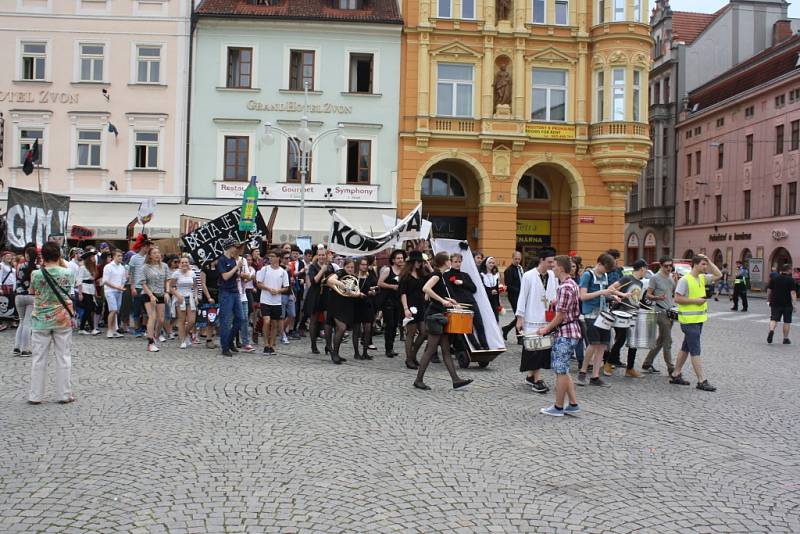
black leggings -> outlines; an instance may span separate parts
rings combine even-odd
[[[436,353],[438,348],[441,347],[442,355],[442,359],[450,375],[453,384],[461,379],[456,373],[455,366],[450,354],[450,340],[448,334],[439,334],[437,335],[429,333],[427,338],[428,342],[427,346],[420,363],[417,375],[416,382],[423,383],[424,374],[432,358]]]
[[[399,303],[394,302],[387,299],[383,306],[384,333],[385,349],[386,353],[390,353],[394,351],[394,342],[397,334],[397,330],[401,316]]]
[[[364,354],[366,354],[367,347],[370,343],[371,340],[372,322],[366,322],[364,323],[355,323],[353,327],[353,343],[355,355],[361,354],[359,350],[359,343],[363,334],[363,340]]]
[[[80,324],[80,330],[90,331],[94,330],[94,325],[95,303],[94,296],[84,293],[81,303],[84,310],[84,314]]]
[[[615,341],[610,352],[611,357],[611,361],[619,361],[621,354],[621,350],[627,339],[628,328],[614,328],[615,334]],[[637,349],[635,348],[628,347],[626,369],[633,369],[637,353]]]

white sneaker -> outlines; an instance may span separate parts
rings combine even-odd
[[[290,343],[290,342],[285,334],[281,338],[281,343],[285,345],[289,345]]]
[[[79,334],[82,335],[90,335],[90,332],[87,331],[82,329],[79,329]]]
[[[174,332],[169,334],[169,340],[173,340],[177,338],[179,336]]]
[[[106,336],[106,337],[110,339],[111,338],[117,337],[114,332],[113,332],[109,330]]]
[[[118,338],[123,338],[124,336],[125,335],[118,333],[120,332],[114,332],[113,336],[111,337]]]
[[[180,348],[181,349],[186,349],[187,347],[187,342],[185,341],[181,343]]]
[[[98,329],[94,329],[90,334],[94,336],[99,335],[101,333]]]
[[[159,341],[163,343],[164,342],[167,340],[163,335],[163,334],[159,336]]]
[[[159,352],[159,348],[154,344],[149,344],[147,350],[149,352]]]

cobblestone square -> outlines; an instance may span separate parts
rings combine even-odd
[[[310,355],[307,339],[278,349],[278,355],[240,354],[230,360],[200,346],[182,352],[173,341],[157,354],[147,354],[143,340],[74,337],[73,387],[79,402],[63,406],[50,401],[40,406],[26,405],[31,360],[11,356],[13,330],[0,334],[0,532],[109,533],[361,532],[712,533],[800,533],[799,389],[800,330],[795,331],[795,345],[766,344],[766,303],[754,299],[748,314],[729,312],[727,302],[711,303],[712,314],[703,336],[707,378],[720,389],[714,394],[668,384],[663,376],[648,375],[642,380],[611,377],[612,388],[578,388],[583,413],[577,417],[549,418],[538,413],[553,400],[530,391],[519,372],[519,349],[515,344],[487,368],[461,372],[476,382],[465,391],[452,391],[443,365],[432,365],[427,380],[434,390],[423,393],[412,388],[413,372],[404,369],[402,358],[353,362],[350,347],[341,351],[349,362],[335,367],[322,355]],[[688,364],[684,376],[695,382]]]

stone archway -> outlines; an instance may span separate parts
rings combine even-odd
[[[473,157],[463,153],[454,151],[439,154],[431,158],[421,167],[415,178],[414,187],[414,197],[418,200],[422,200],[422,183],[424,178],[432,168],[441,162],[450,161],[460,162],[461,164],[470,168],[473,175],[477,180],[479,197],[478,201],[478,205],[490,201],[492,189],[490,177],[488,173],[481,163]]]
[[[792,257],[790,253],[786,248],[782,247],[778,247],[774,249],[770,256],[770,261],[769,266],[771,270],[775,271],[780,269],[783,265],[788,264],[791,269],[793,265]]]
[[[478,227],[480,200],[483,196],[482,181],[475,167],[460,157],[458,158],[442,158],[427,167],[419,182],[419,197],[422,202],[423,217],[433,224],[432,237],[468,240],[474,247],[477,243],[473,229]]]
[[[511,204],[518,204],[517,192],[519,183],[528,172],[535,167],[541,165],[547,167],[556,169],[563,177],[569,185],[571,196],[571,208],[576,209],[584,206],[586,193],[583,179],[577,169],[568,162],[563,160],[545,157],[537,157],[529,160],[520,165],[518,170],[514,176],[511,185]]]

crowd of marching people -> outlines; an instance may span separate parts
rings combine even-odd
[[[346,258],[321,245],[305,251],[292,244],[251,248],[230,238],[223,241],[224,255],[200,267],[188,253],[166,255],[144,235],[139,235],[129,251],[113,249],[103,242],[98,247],[72,248],[64,259],[56,243],[26,247],[20,259],[4,254],[0,268],[3,290],[11,277],[19,320],[13,351],[16,356],[33,356],[30,403],[40,404],[44,391],[47,356],[52,344],[57,362],[56,388],[61,403],[74,400],[69,382],[69,362],[72,333],[116,339],[131,336],[142,339],[142,350],[157,352],[168,342],[184,350],[204,346],[228,358],[239,352],[274,355],[281,345],[301,343],[339,365],[350,352],[355,360],[403,356],[406,368],[416,371],[415,389],[430,390],[423,379],[430,362],[444,362],[455,390],[473,382],[458,375],[451,354],[457,335],[448,333],[448,318],[455,308],[474,309],[472,330],[463,341],[474,351],[489,350],[488,329],[497,329],[506,343],[523,345],[519,367],[532,391],[543,394],[550,390],[541,371],[551,369],[555,374],[555,402],[541,412],[556,417],[579,412],[575,386],[608,386],[603,377],[613,376],[615,367],[624,367],[624,377],[641,378],[643,373],[658,374],[656,358],[661,352],[670,384],[688,385],[681,371],[690,359],[700,391],[715,391],[704,373],[701,355],[702,327],[707,318],[707,288],[723,278],[723,273],[702,254],[691,259],[691,271],[678,280],[671,258],[664,257],[644,288],[649,265],[638,259],[626,275],[618,265],[619,251],[610,250],[600,255],[593,264],[584,266],[580,257],[559,255],[553,249],[542,249],[526,271],[518,251],[501,275],[496,258],[473,254],[478,278],[462,271],[463,253],[433,253],[428,242],[407,242],[406,250],[393,250],[381,267],[373,257]],[[637,370],[637,349],[629,345],[625,363],[621,358],[629,328],[604,326],[600,317],[615,310],[638,310],[644,306],[657,316],[658,335]],[[684,338],[674,361],[672,355],[673,323],[678,321]],[[478,313],[478,292],[484,292],[494,316]],[[506,292],[514,317],[505,323],[501,295]],[[784,318],[784,337],[787,343],[791,311]],[[578,365],[573,381],[570,370],[573,359]],[[793,291],[790,304],[797,302]]]

